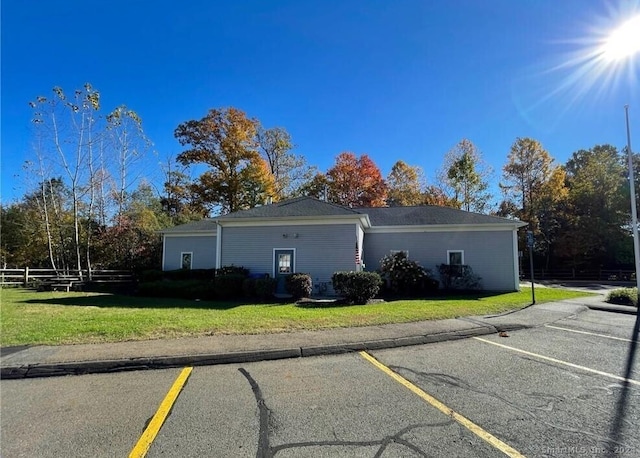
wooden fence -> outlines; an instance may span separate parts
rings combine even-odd
[[[534,269],[534,278],[537,280],[562,280],[595,281],[624,282],[628,282],[635,281],[635,270],[610,269],[584,270],[576,269],[553,269],[549,270],[543,269]],[[523,279],[530,279],[530,269],[526,266],[522,266],[520,273]]]
[[[71,269],[67,270],[43,269],[31,268],[26,267],[17,269],[0,269],[0,286],[36,286],[43,283],[49,283],[54,282],[62,277],[71,278],[76,278],[80,281],[84,282],[101,283],[129,283],[134,281],[134,276],[130,271],[116,270],[75,270]]]

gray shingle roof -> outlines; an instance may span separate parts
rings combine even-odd
[[[331,203],[308,197],[298,197],[300,198],[289,199],[284,201],[232,213],[219,217],[221,221],[230,219],[249,218],[263,218],[296,217],[331,216],[354,216],[362,214],[359,211]]]
[[[258,219],[310,217],[352,216],[356,218],[368,215],[372,227],[389,226],[455,225],[500,224],[522,225],[521,221],[504,218],[468,212],[452,208],[435,206],[393,207],[358,208],[349,208],[309,197],[300,197],[221,216],[190,223],[166,229],[161,232],[166,234],[196,232],[215,232],[217,222],[245,219]]]
[[[519,222],[519,221],[493,216],[468,212],[448,207],[432,206],[416,206],[414,207],[383,207],[360,209],[361,212],[368,214],[373,227],[380,226],[399,226],[432,225],[487,224],[502,224],[509,223],[514,224]]]
[[[217,229],[216,224],[216,219],[209,218],[184,224],[164,229],[159,232],[166,234],[177,233],[200,232],[216,232]]]

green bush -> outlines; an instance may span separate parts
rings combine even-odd
[[[162,272],[162,276],[160,278],[171,281],[197,280],[206,281],[212,281],[215,276],[215,269],[177,269],[179,270],[166,271]]]
[[[312,290],[312,280],[310,274],[298,273],[293,274],[289,275],[285,278],[285,288],[288,293],[292,295],[294,300],[298,300],[302,298],[310,297]]]
[[[478,290],[482,289],[481,278],[475,274],[470,266],[466,265],[456,265],[442,264],[438,267],[442,285],[445,290],[460,290],[465,291]]]
[[[164,272],[160,270],[145,270],[141,272],[140,277],[140,281],[145,283],[147,282],[151,282],[158,281],[163,279]]]
[[[401,251],[384,257],[380,260],[380,274],[389,292],[396,295],[415,296],[421,295],[431,291],[437,290],[439,285],[437,280],[433,279],[430,270],[422,267],[418,262],[408,259],[406,252]]]
[[[340,295],[345,297],[345,300],[350,303],[364,304],[369,300],[376,296],[379,291],[383,281],[380,275],[375,272],[355,272],[335,272],[332,276],[332,282],[334,290]]]
[[[609,292],[606,298],[606,301],[613,304],[627,305],[638,306],[638,293],[637,288],[620,288]]]
[[[246,278],[249,274],[249,270],[241,266],[229,265],[231,266],[224,266],[220,268],[215,271],[216,276],[223,275],[221,276],[228,275],[240,275]]]
[[[193,299],[213,299],[215,295],[212,282],[207,282],[196,280],[164,281],[159,281],[140,283],[138,286],[138,295],[148,297],[178,298]]]
[[[255,294],[258,300],[264,302],[268,301],[272,299],[276,290],[277,284],[277,280],[273,278],[260,278],[255,280]]]
[[[242,285],[242,289],[243,295],[247,298],[252,299],[256,298],[256,279],[254,278],[245,278]]]
[[[215,296],[221,299],[240,299],[243,294],[243,286],[246,276],[241,274],[227,274],[221,275],[217,274],[215,278],[214,283]]]

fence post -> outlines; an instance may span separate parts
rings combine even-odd
[[[24,280],[24,287],[28,287],[29,279],[29,266],[25,267]]]

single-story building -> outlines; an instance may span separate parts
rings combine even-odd
[[[173,227],[163,230],[162,270],[216,268],[232,265],[245,267],[255,274],[268,274],[275,278],[295,272],[308,273],[312,277],[315,293],[331,293],[331,275],[337,271],[376,271],[382,257],[397,251],[406,251],[409,258],[430,269],[436,278],[439,264],[468,264],[481,279],[485,290],[514,291],[519,290],[519,270],[517,229],[525,225],[521,221],[467,212],[451,208],[434,206],[361,208],[350,208],[309,197],[300,197]]]

